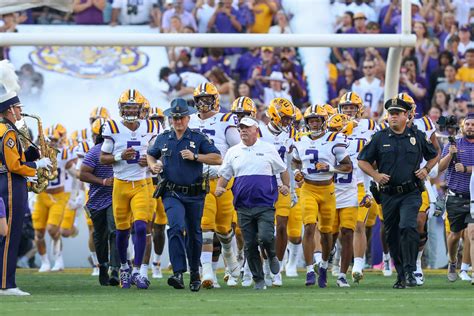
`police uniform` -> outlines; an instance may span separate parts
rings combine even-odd
[[[196,155],[201,154],[220,153],[211,140],[203,133],[187,128],[182,138],[178,139],[174,130],[167,131],[157,136],[154,144],[148,149],[148,155],[161,160],[163,164],[162,176],[163,180],[160,184],[165,187],[162,199],[168,219],[169,230],[167,230],[170,259],[175,275],[184,273],[187,269],[187,257],[191,273],[199,273],[200,260],[202,244],[202,238],[201,221],[206,193],[203,183],[203,163],[183,159],[180,152],[186,149],[191,150]],[[184,99],[176,99],[171,102],[171,108],[165,111],[165,115],[179,117],[188,116],[196,111],[188,106]],[[168,284],[172,285],[169,279]]]
[[[4,118],[0,120],[0,197],[4,201],[6,209],[6,217],[8,225],[8,232],[3,242],[0,243],[0,291],[16,288],[15,277],[18,251],[21,238],[23,222],[28,206],[27,177],[34,177],[36,174],[36,164],[33,162],[27,162],[39,158],[38,151],[30,147],[25,153],[19,141],[18,132],[13,122]],[[5,111],[11,107],[17,106],[21,103],[16,95],[15,96],[0,103],[0,113]],[[27,293],[15,295],[29,295]]]
[[[416,268],[416,260],[420,236],[417,231],[417,216],[422,202],[421,193],[424,189],[423,182],[416,177],[415,171],[419,169],[422,159],[430,160],[437,156],[436,150],[424,133],[415,128],[407,126],[401,135],[394,133],[390,127],[375,133],[372,139],[361,151],[357,159],[371,163],[376,162],[378,172],[389,175],[390,179],[388,183],[380,186],[380,197],[386,231],[386,238],[398,275],[398,279],[395,287],[399,283],[404,285],[405,275],[410,273],[410,280]],[[410,111],[411,107],[408,103],[400,99],[395,98],[387,101],[385,105],[385,110]]]

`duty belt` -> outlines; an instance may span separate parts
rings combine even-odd
[[[168,181],[165,186],[166,190],[184,194],[184,195],[193,196],[199,195],[206,192],[203,189],[202,183],[198,183],[192,184],[188,186],[184,186],[178,185]]]
[[[424,188],[421,182],[416,182],[410,181],[401,184],[397,186],[383,185],[380,186],[380,192],[390,195],[401,194],[409,193],[418,188],[424,192]]]
[[[453,196],[458,197],[464,199],[469,199],[470,201],[470,194],[468,193],[457,193],[453,191],[449,190],[448,191],[448,196]]]

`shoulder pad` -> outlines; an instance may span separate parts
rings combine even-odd
[[[231,112],[227,113],[226,113],[222,115],[220,121],[225,122],[229,122],[231,117],[232,117],[233,113]]]
[[[337,132],[331,132],[327,138],[327,141],[334,141],[336,138],[338,134]]]
[[[152,133],[157,132],[158,128],[156,124],[155,125],[155,121],[151,120],[146,120],[147,133]]]
[[[376,126],[376,124],[374,120],[370,119],[368,119],[368,129],[371,130],[375,130]]]
[[[430,118],[426,116],[423,116],[422,119],[423,123],[425,124],[426,130],[427,131],[433,130],[434,128],[433,124]]]
[[[115,134],[119,133],[118,124],[113,120],[111,119],[107,121],[107,126],[109,127],[110,131],[111,134]]]

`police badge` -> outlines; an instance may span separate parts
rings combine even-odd
[[[417,144],[416,143],[416,138],[414,137],[410,137],[410,143],[413,145]]]

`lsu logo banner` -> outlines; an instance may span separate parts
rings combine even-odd
[[[148,65],[149,59],[148,55],[137,48],[129,47],[68,47],[48,46],[37,48],[29,54],[29,58],[32,64],[38,66],[43,69],[60,73],[78,78],[89,79],[95,79],[108,78],[133,72],[139,71]]]

